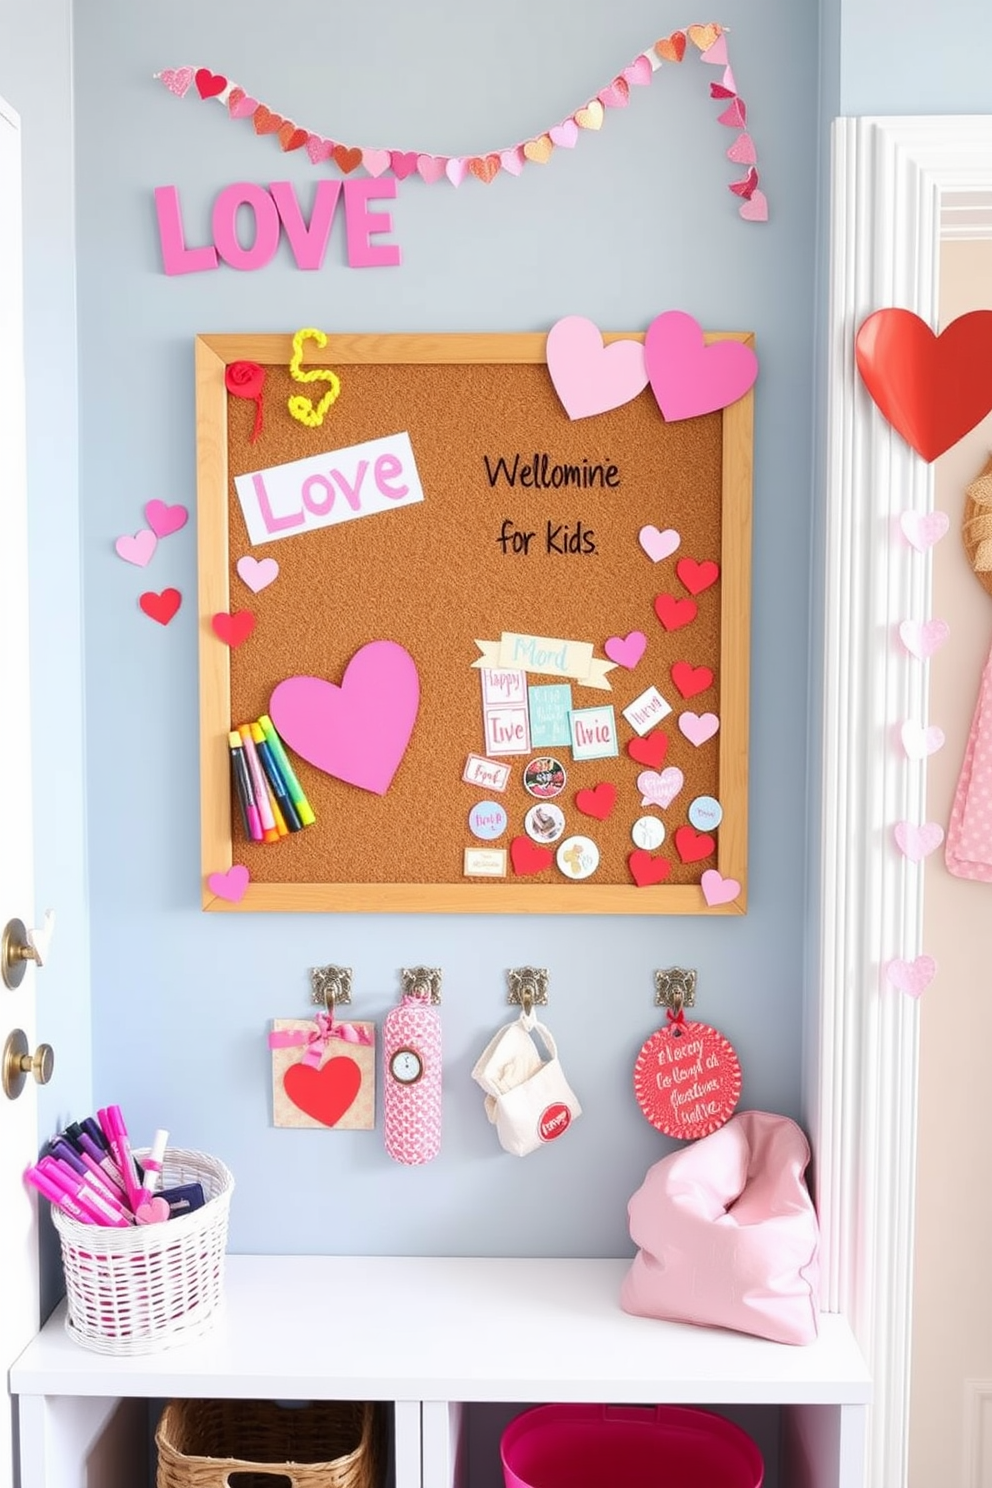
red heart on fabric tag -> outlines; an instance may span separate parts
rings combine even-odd
[[[690,557],[683,557],[676,565],[676,572],[679,578],[691,595],[696,596],[715,584],[719,576],[719,567],[716,562],[709,560],[698,562]]]
[[[211,625],[214,632],[223,642],[233,648],[239,645],[250,636],[255,627],[256,617],[251,611],[243,610],[232,613],[220,612],[212,617]]]
[[[638,887],[650,886],[667,880],[671,871],[671,863],[663,858],[655,858],[647,851],[639,849],[628,854],[628,867]]]
[[[291,1102],[307,1115],[327,1126],[334,1126],[346,1113],[358,1095],[362,1080],[361,1069],[354,1059],[344,1055],[331,1058],[319,1069],[300,1063],[292,1065],[285,1071],[283,1078],[284,1089]]]
[[[667,735],[660,731],[656,731],[642,738],[635,738],[629,741],[626,746],[629,757],[637,762],[656,768],[660,766],[666,756],[669,741]]]
[[[207,68],[200,68],[195,74],[195,84],[202,99],[219,96],[227,86],[227,79],[222,76],[213,74]]]
[[[661,594],[655,598],[654,607],[657,617],[666,630],[671,631],[684,627],[695,619],[699,609],[692,599],[679,599],[668,594]]]
[[[684,699],[688,699],[706,690],[713,684],[713,672],[704,665],[694,669],[688,662],[680,661],[671,666],[671,675],[673,682]]]
[[[337,143],[332,152],[333,159],[343,174],[349,174],[362,163],[362,150],[358,148],[349,148]]]
[[[167,625],[177,612],[181,604],[181,593],[173,588],[167,588],[159,593],[148,591],[139,596],[139,606],[144,613],[162,625]]]
[[[938,336],[912,311],[896,308],[876,311],[863,322],[856,336],[857,367],[871,397],[887,420],[928,463],[953,446],[992,410],[992,310],[976,310],[956,318]]]
[[[575,798],[576,807],[581,813],[602,821],[610,815],[616,802],[617,790],[616,786],[608,782],[601,782],[593,788],[586,788],[578,791]]]
[[[514,872],[521,876],[535,874],[551,866],[554,856],[551,850],[537,845],[524,835],[512,839],[510,851]]]
[[[675,846],[683,863],[695,862],[712,855],[716,849],[716,843],[713,837],[707,834],[696,832],[694,828],[685,825],[678,828],[674,835]]]

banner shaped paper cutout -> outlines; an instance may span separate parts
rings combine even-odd
[[[597,690],[612,690],[606,674],[615,668],[615,663],[594,657],[591,643],[558,638],[540,637],[503,631],[500,641],[475,641],[482,655],[472,663],[472,667],[493,669],[506,668],[570,679]]]
[[[424,501],[423,492],[409,436],[403,432],[235,477],[235,487],[253,546]]]

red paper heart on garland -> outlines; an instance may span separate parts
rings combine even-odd
[[[708,834],[696,832],[694,828],[685,825],[678,828],[674,835],[675,846],[683,863],[697,862],[715,853],[716,847],[715,839]]]
[[[195,74],[195,83],[201,98],[205,99],[218,96],[222,93],[227,86],[227,79],[222,76],[213,74],[207,68],[201,68]]]
[[[307,1115],[331,1128],[344,1116],[358,1095],[362,1081],[361,1068],[355,1060],[347,1056],[334,1056],[319,1069],[300,1063],[292,1065],[285,1071],[283,1078],[284,1089],[291,1102]]]
[[[638,849],[628,854],[628,867],[638,887],[650,886],[667,880],[671,871],[671,864],[667,859],[652,857],[648,851]]]
[[[654,607],[657,617],[667,631],[677,630],[692,622],[698,613],[698,608],[692,599],[680,599],[668,594],[662,594],[655,597]]]
[[[271,111],[267,106],[260,104],[252,116],[252,122],[257,134],[261,135],[277,133],[285,121],[283,117]]]
[[[688,699],[708,689],[713,683],[713,673],[709,668],[702,666],[695,668],[685,661],[679,661],[671,666],[671,675],[673,682],[684,699]]]
[[[278,137],[283,151],[288,153],[302,147],[308,142],[309,132],[305,129],[298,128],[292,121],[285,121],[278,130]]]
[[[491,154],[482,158],[474,156],[469,162],[469,171],[485,184],[489,184],[496,176],[500,169],[500,159],[498,154]]]
[[[239,645],[250,636],[255,627],[256,617],[251,611],[243,610],[232,613],[220,612],[212,617],[211,625],[214,632],[223,642],[233,648]]]
[[[551,866],[554,856],[551,850],[537,845],[524,835],[513,839],[510,850],[511,858],[515,874],[523,876],[537,873]]]
[[[333,159],[343,174],[349,174],[362,163],[362,150],[358,148],[349,148],[337,143],[332,152]]]
[[[928,463],[952,447],[992,410],[992,310],[976,310],[956,318],[937,336],[921,318],[908,310],[893,308],[876,311],[861,324],[856,337],[856,363],[865,386],[884,417]]]
[[[576,807],[581,813],[601,821],[606,820],[612,811],[616,801],[617,787],[609,782],[601,782],[593,788],[586,788],[578,791],[575,798]]]
[[[667,735],[660,731],[656,731],[643,738],[635,738],[629,741],[626,746],[629,757],[637,762],[657,769],[666,757],[669,741]]]

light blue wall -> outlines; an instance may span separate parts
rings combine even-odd
[[[992,8],[983,0],[947,0],[939,5],[922,0],[820,0],[827,9],[841,14],[839,71],[840,83],[840,111],[844,114],[954,114],[987,113],[992,107],[989,61],[992,50]]]
[[[137,1138],[167,1124],[176,1142],[220,1153],[237,1174],[231,1245],[237,1250],[610,1254],[626,1250],[625,1201],[666,1143],[643,1122],[630,1093],[633,1056],[659,1018],[652,1004],[652,969],[676,963],[699,969],[700,1012],[736,1042],[745,1070],[744,1104],[798,1114],[801,1076],[810,434],[816,191],[817,13],[784,0],[726,0],[737,83],[747,99],[774,216],[766,228],[739,222],[721,152],[732,136],[717,125],[698,62],[667,70],[573,152],[489,187],[401,184],[393,218],[405,260],[400,270],[349,271],[337,231],[323,272],[302,274],[283,258],[259,274],[219,273],[169,280],[160,271],[150,192],[159,183],[180,185],[192,236],[199,242],[216,190],[235,179],[313,181],[313,167],[193,96],[178,101],[150,79],[157,69],[194,61],[226,72],[276,108],[356,141],[468,152],[519,139],[568,112],[673,23],[646,0],[615,6],[513,0],[485,11],[449,0],[289,10],[248,0],[173,0],[163,8],[109,0],[77,9],[75,79],[86,677],[96,1100],[120,1100]],[[198,330],[543,330],[564,313],[586,313],[605,327],[638,328],[669,307],[688,309],[710,328],[755,328],[763,367],[757,399],[750,863],[751,907],[746,919],[205,916],[199,910],[194,531],[166,540],[145,572],[113,556],[114,536],[138,528],[148,498],[193,502],[194,442],[191,343]],[[268,1020],[307,1013],[307,967],[332,960],[355,966],[355,1016],[380,1017],[396,999],[399,966],[424,961],[445,969],[445,1136],[442,1157],[423,1171],[395,1167],[376,1134],[275,1131],[269,1124]],[[505,968],[531,961],[551,969],[550,1022],[586,1114],[561,1144],[522,1163],[500,1153],[469,1069],[504,1012]],[[167,631],[141,618],[135,598],[148,585],[178,585],[187,602]],[[788,66],[775,46],[788,32]]]

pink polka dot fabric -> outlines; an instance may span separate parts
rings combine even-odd
[[[992,883],[992,651],[982,673],[979,693],[953,803],[945,848],[945,861],[949,872],[960,877]]]

